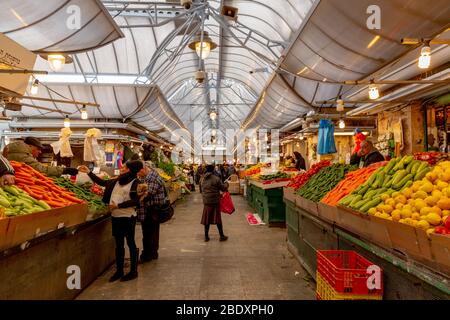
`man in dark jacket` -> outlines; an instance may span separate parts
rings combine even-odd
[[[62,174],[77,175],[79,171],[75,168],[66,168],[59,166],[54,167],[50,166],[46,166],[39,162],[37,159],[42,152],[43,146],[39,140],[33,137],[28,137],[23,141],[17,141],[13,142],[6,146],[6,156],[8,160],[12,160],[20,162],[27,164],[36,170],[48,176],[61,176]]]
[[[380,162],[385,160],[383,156],[373,145],[371,141],[366,140],[361,143],[361,148],[357,156],[352,157],[351,162],[351,164],[359,164],[362,159],[363,162],[363,167],[366,167],[373,163]]]

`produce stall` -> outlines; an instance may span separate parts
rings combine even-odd
[[[292,178],[300,172],[289,169],[280,168],[280,170],[274,173],[264,174],[264,165],[259,164],[249,168],[244,173],[244,177],[246,177],[246,196],[248,204],[254,209],[265,223],[270,226],[285,226],[285,208],[283,200],[283,188],[289,184]]]
[[[288,244],[290,250],[314,278],[316,274],[316,250],[330,250],[343,249],[354,250],[379,266],[384,271],[384,299],[450,299],[450,220],[448,216],[450,208],[449,192],[450,172],[450,161],[421,161],[425,156],[434,157],[434,155],[420,155],[395,158],[388,162],[380,162],[365,168],[358,169],[336,164],[324,167],[298,189],[290,188],[285,191],[286,217]],[[433,167],[428,164],[438,162]]]
[[[100,195],[92,193],[94,185],[84,188],[73,183],[64,177],[52,178],[44,175],[23,163],[11,161],[16,177],[16,185],[0,187],[0,276],[5,280],[0,287],[0,299],[69,299],[74,297],[109,266],[114,260],[114,246],[107,208],[102,202]],[[81,269],[81,286],[76,291],[67,288],[68,268],[75,265]]]

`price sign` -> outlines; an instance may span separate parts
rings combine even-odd
[[[94,175],[95,174],[99,174],[100,172],[100,167],[94,167],[93,170]]]

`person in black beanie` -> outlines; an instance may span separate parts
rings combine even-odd
[[[139,250],[136,246],[135,238],[136,213],[135,209],[139,204],[139,196],[137,191],[139,183],[137,178],[137,174],[143,167],[142,161],[127,161],[119,177],[109,180],[104,180],[100,178],[93,173],[85,166],[80,167],[80,171],[88,173],[90,178],[99,185],[105,187],[103,202],[109,205],[112,218],[112,230],[116,245],[116,271],[109,281],[112,282],[117,280],[126,281],[134,279],[138,276],[137,267],[138,264]],[[125,255],[124,242],[126,238],[130,253],[130,272],[124,276],[124,259]]]

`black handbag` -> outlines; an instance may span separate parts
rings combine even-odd
[[[164,187],[165,196],[165,200],[164,204],[160,205],[154,207],[154,210],[152,210],[152,219],[157,222],[162,223],[164,223],[168,221],[172,218],[174,214],[174,210],[169,200],[166,188]]]

